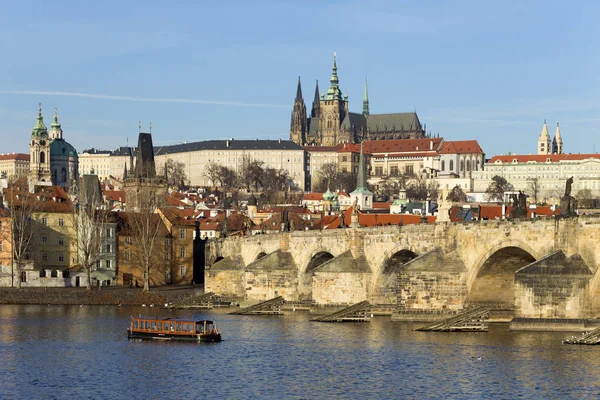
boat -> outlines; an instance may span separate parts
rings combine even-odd
[[[210,320],[188,320],[184,319],[132,316],[130,321],[130,325],[127,331],[129,340],[156,340],[179,341],[186,341],[202,343],[221,341],[221,335],[218,331],[215,322]]]

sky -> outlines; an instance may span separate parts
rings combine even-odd
[[[106,150],[137,143],[138,123],[147,133],[150,122],[155,146],[213,139],[288,139],[291,113],[299,75],[306,104],[310,110],[317,78],[322,92],[328,88],[334,51],[336,52],[340,87],[349,94],[350,111],[361,112],[364,81],[367,75],[371,114],[415,111],[430,132],[447,140],[477,140],[488,157],[506,153],[533,154],[545,119],[552,137],[559,121],[566,153],[600,152],[600,53],[598,49],[600,2],[530,1],[302,1],[96,1],[19,1],[3,1],[0,35],[0,153],[29,151],[28,142],[40,102],[48,128],[56,106],[65,137],[79,151],[93,147]]]

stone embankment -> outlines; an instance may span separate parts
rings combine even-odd
[[[122,288],[107,288],[88,290],[84,288],[0,288],[0,304],[39,304],[62,305],[142,305],[163,305],[167,303],[179,303],[184,302],[186,298],[202,293],[202,289],[196,289],[188,287],[180,288],[169,288],[157,288],[145,293],[142,289]]]

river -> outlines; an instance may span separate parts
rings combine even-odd
[[[413,331],[417,324],[391,322],[389,317],[376,317],[369,323],[312,323],[307,312],[291,312],[279,317],[267,316],[230,316],[223,310],[203,312],[136,307],[90,306],[30,306],[2,305],[0,309],[0,398],[5,399],[205,399],[249,399],[258,398],[281,399],[435,399],[596,398],[600,397],[600,346],[570,346],[561,344],[564,333],[510,332],[506,324],[492,325],[489,333],[442,333]],[[163,342],[129,342],[125,336],[129,315],[140,315],[211,318],[216,320],[224,340],[215,344],[198,344]]]

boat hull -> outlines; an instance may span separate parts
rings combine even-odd
[[[168,334],[148,332],[133,332],[130,330],[128,330],[128,339],[133,340],[149,340],[170,341],[193,342],[200,343],[221,342],[221,334],[210,334],[188,335],[182,335]]]

